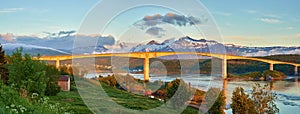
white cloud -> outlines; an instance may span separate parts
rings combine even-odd
[[[213,14],[224,16],[231,16],[233,14],[225,12],[221,12],[217,11],[218,12],[213,12]]]
[[[295,28],[296,27],[288,26],[290,27],[282,28],[282,30],[294,30]]]
[[[23,11],[25,9],[23,8],[3,8],[5,9],[0,9],[0,13],[10,13],[14,12]]]
[[[282,23],[282,21],[277,19],[269,18],[257,18],[257,20],[267,23],[274,24]]]
[[[264,14],[265,17],[276,18],[281,18],[281,16],[273,14]]]
[[[254,10],[246,10],[247,13],[252,14],[258,13],[258,11]]]

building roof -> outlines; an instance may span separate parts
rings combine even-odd
[[[64,75],[60,76],[59,82],[60,81],[68,81],[69,80],[69,76],[65,75]]]

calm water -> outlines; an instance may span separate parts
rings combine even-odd
[[[260,81],[227,81],[225,82],[221,80],[219,80],[220,77],[192,75],[186,75],[182,77],[180,77],[192,86],[206,91],[209,87],[216,87],[221,88],[225,87],[227,91],[226,94],[227,99],[227,103],[230,103],[233,90],[237,87],[243,87],[247,93],[250,93],[250,90],[252,90],[252,86],[256,83],[264,84],[267,83],[271,85],[272,89],[276,94],[277,92],[278,99],[276,103],[282,114],[299,114],[300,112],[300,85],[297,77],[289,77],[288,80],[270,82]],[[161,76],[155,75],[157,76],[152,76],[150,77],[150,81],[154,81],[158,80],[165,81],[171,81],[177,78],[175,77],[169,77]],[[143,74],[130,74],[132,75],[136,78],[143,79]],[[93,77],[96,75],[94,74],[89,74],[85,76],[88,77]],[[229,114],[231,113],[231,109],[227,110],[224,111]],[[110,73],[104,73],[106,74],[101,74],[102,76],[111,75]]]

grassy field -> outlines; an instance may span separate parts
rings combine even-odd
[[[50,96],[50,101],[48,102],[55,103],[59,103],[63,106],[67,108],[67,111],[73,113],[92,114],[92,113],[85,104],[79,94],[77,90],[75,89],[73,89],[69,92],[67,92],[63,91],[59,93],[57,94],[59,95],[54,96]]]
[[[86,114],[97,113],[113,114],[118,113],[126,114],[139,113],[146,113],[165,114],[169,113],[172,114],[176,113],[189,114],[198,114],[198,110],[188,107],[184,110],[177,109],[173,109],[170,104],[162,102],[158,100],[131,93],[113,88],[106,85],[102,83],[102,87],[105,91],[105,93],[99,92],[101,88],[99,85],[94,84],[86,80],[82,80],[77,82],[79,92],[73,87],[72,91],[68,92],[61,92],[56,96],[50,97],[50,102],[59,103],[66,107],[68,112],[75,113],[82,113]],[[84,98],[87,103],[87,106],[83,101]],[[82,99],[79,93],[81,93]],[[90,111],[90,109],[93,110],[94,111]]]

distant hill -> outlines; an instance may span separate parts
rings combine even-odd
[[[298,54],[299,55],[293,54],[289,54],[287,55],[275,55],[269,56],[259,57],[257,58],[262,58],[266,59],[275,60],[287,62],[298,63],[300,63],[300,55]]]
[[[212,65],[211,59],[199,59],[198,62],[193,59],[184,59],[180,60],[176,59],[166,59],[154,58],[149,61],[153,62],[163,63],[164,67],[152,67],[150,71],[154,73],[159,73],[167,69],[169,75],[170,74],[191,73],[198,73],[200,68],[200,73],[203,74],[209,74],[211,73]],[[269,70],[269,64],[264,62],[248,60],[228,60],[227,65],[228,63],[228,73],[236,75],[245,74],[252,72],[261,72],[261,73],[267,70]],[[275,60],[291,62],[299,62],[300,56],[300,55],[275,55],[277,56],[272,56],[262,57],[262,58]],[[276,70],[282,72],[286,75],[290,76],[294,75],[294,66],[282,64],[274,65],[274,70]],[[143,69],[143,60],[138,61],[131,58],[130,63],[130,68]],[[216,58],[215,63],[221,63],[221,61],[217,59]],[[299,70],[300,72],[300,67]]]

